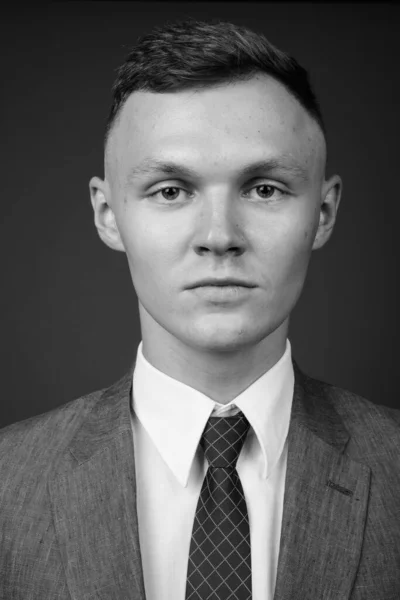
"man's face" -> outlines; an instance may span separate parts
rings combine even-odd
[[[99,234],[108,245],[126,252],[134,286],[138,297],[142,331],[166,333],[187,346],[210,351],[227,351],[258,343],[285,323],[301,292],[312,248],[322,246],[330,234],[321,226],[323,222],[321,205],[327,190],[335,187],[324,180],[325,150],[323,136],[315,122],[281,84],[262,74],[247,81],[202,90],[167,93],[136,92],[129,97],[112,132],[107,149],[105,182],[92,187],[93,200],[103,231]],[[243,279],[254,287],[229,290],[221,288],[188,288],[205,278],[231,278]],[[180,164],[191,173],[149,169],[153,161]],[[244,170],[256,163],[266,163],[253,172]],[[115,218],[113,233],[109,234]],[[321,237],[315,241],[317,231]]]

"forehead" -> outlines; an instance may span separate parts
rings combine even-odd
[[[228,168],[234,169],[244,162],[286,156],[302,163],[310,172],[317,171],[324,161],[325,147],[323,136],[318,126],[296,99],[279,82],[265,75],[258,75],[247,81],[237,82],[204,89],[170,93],[134,92],[127,100],[112,131],[107,150],[107,162],[112,170],[116,169],[118,178],[145,159],[175,159],[188,164],[223,176]]]

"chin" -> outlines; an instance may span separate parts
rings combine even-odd
[[[219,323],[206,323],[198,324],[187,333],[190,340],[189,345],[206,351],[215,352],[231,352],[257,344],[268,332],[263,335],[260,331],[260,327],[249,326],[243,323],[229,324],[223,324],[220,319]]]

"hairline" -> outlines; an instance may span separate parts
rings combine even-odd
[[[224,78],[219,81],[205,82],[196,85],[179,87],[161,92],[156,91],[147,86],[145,87],[141,86],[129,93],[119,105],[117,110],[111,122],[108,123],[104,140],[104,149],[106,149],[109,139],[113,131],[119,122],[123,108],[130,97],[137,92],[147,92],[156,94],[171,93],[177,93],[191,90],[195,92],[207,89],[213,89],[230,85],[236,83],[249,81],[258,75],[263,75],[271,78],[282,85],[291,97],[298,102],[298,103],[314,122],[316,123],[322,134],[326,145],[327,145],[327,134],[323,126],[312,112],[306,108],[295,93],[278,77],[273,74],[261,69],[255,69],[249,72]]]
[[[138,92],[146,92],[156,94],[180,93],[186,91],[202,91],[208,89],[214,89],[221,87],[228,86],[237,82],[244,82],[249,81],[258,74],[264,75],[273,79],[284,87],[287,92],[298,104],[305,112],[316,126],[322,137],[323,145],[325,152],[325,170],[327,165],[327,138],[326,133],[316,117],[309,111],[287,85],[286,85],[278,78],[266,72],[259,70],[250,75],[246,75],[229,80],[202,85],[194,85],[190,87],[185,87],[181,89],[175,89],[170,91],[160,92],[154,91],[148,88],[139,88],[134,90],[129,94],[125,98],[121,103],[114,117],[107,130],[104,142],[104,166],[105,170],[108,161],[110,140],[121,119],[122,112],[124,107],[131,96]]]

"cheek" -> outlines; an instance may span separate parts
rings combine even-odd
[[[163,287],[167,284],[171,273],[171,269],[178,258],[173,236],[164,229],[151,227],[151,223],[146,223],[143,219],[137,218],[126,219],[120,229],[121,238],[122,238],[128,261],[134,285],[136,286],[152,288]],[[135,223],[140,223],[140,227],[135,225]]]
[[[296,219],[291,219],[287,223],[276,228],[274,234],[271,233],[270,238],[265,247],[264,252],[266,263],[269,267],[267,272],[273,280],[273,287],[276,289],[282,286],[287,289],[292,287],[296,288],[303,283],[306,273],[310,257],[313,240],[313,235],[314,231],[313,224],[309,219],[305,219],[303,215],[298,215]]]

